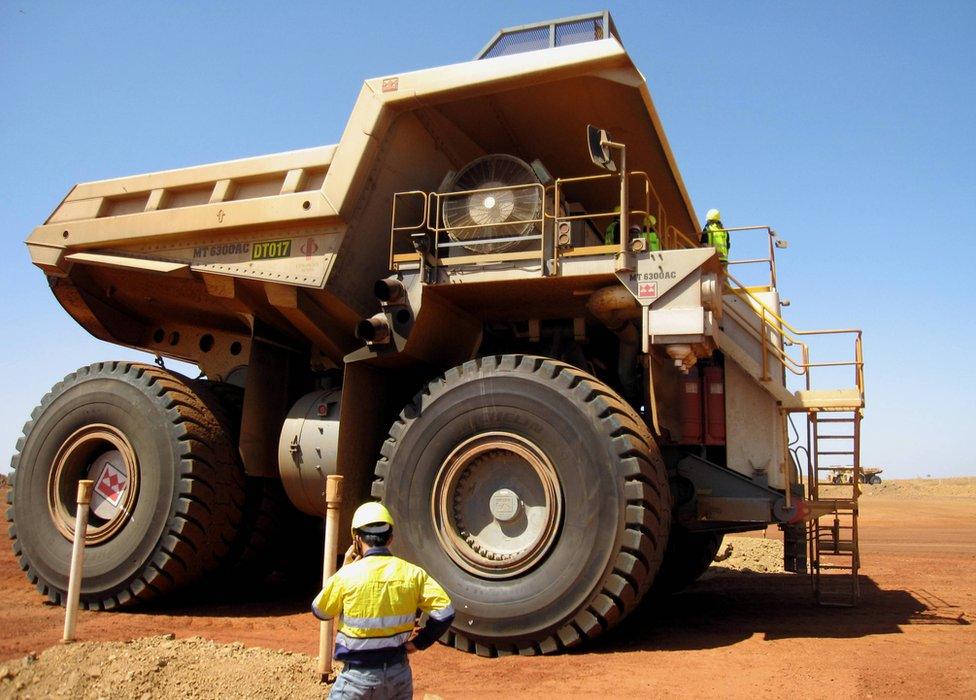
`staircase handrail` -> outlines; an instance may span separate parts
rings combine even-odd
[[[805,378],[807,390],[811,388],[811,369],[817,367],[853,366],[855,373],[855,385],[863,400],[865,391],[863,365],[862,330],[854,328],[800,330],[796,328],[754,294],[730,273],[726,272],[726,289],[744,302],[760,320],[760,328],[756,332],[750,324],[745,324],[749,329],[755,331],[762,346],[762,380],[769,380],[768,356],[770,349],[791,372]],[[809,345],[801,340],[798,336],[837,335],[854,334],[854,360],[845,361],[811,362]],[[802,352],[802,361],[798,361],[772,342],[766,332],[767,327],[778,334],[780,338],[800,347]],[[771,322],[770,318],[774,320],[776,325]]]

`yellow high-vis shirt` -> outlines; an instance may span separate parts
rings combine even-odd
[[[441,586],[420,567],[393,556],[384,548],[369,549],[363,558],[343,567],[330,578],[312,603],[313,613],[320,619],[338,618],[338,632],[336,638],[336,659],[349,660],[365,656],[376,657],[374,652],[399,651],[412,634],[418,610],[428,613],[429,621],[427,627],[419,633],[414,642],[419,649],[430,645],[450,624],[454,616],[451,600]]]

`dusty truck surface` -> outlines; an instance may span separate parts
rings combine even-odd
[[[726,533],[782,526],[787,570],[810,573],[823,602],[852,602],[857,596],[857,488],[821,494],[829,469],[846,463],[858,484],[860,423],[865,399],[860,335],[858,330],[798,331],[782,317],[774,253],[786,244],[768,226],[730,228],[735,241],[759,240],[764,254],[723,264],[714,248],[699,246],[700,227],[642,75],[631,60],[608,13],[502,30],[472,62],[367,80],[337,145],[76,185],[26,243],[31,257],[66,312],[98,339],[148,352],[158,363],[100,362],[71,373],[39,401],[17,446],[8,514],[14,549],[29,579],[55,603],[64,600],[78,479],[96,480],[81,601],[90,609],[109,609],[157,598],[233,568],[294,537],[279,516],[286,507],[321,517],[325,476],[345,476],[344,529],[359,501],[382,498],[397,519],[397,553],[425,567],[451,593],[458,616],[443,642],[484,656],[564,650],[603,633],[641,605],[688,585],[706,569]],[[846,356],[817,356],[814,340],[846,338]],[[837,386],[817,386],[810,373],[829,368],[847,373]],[[199,366],[195,380],[163,368],[167,357]],[[763,282],[745,285],[734,272],[759,269]]]

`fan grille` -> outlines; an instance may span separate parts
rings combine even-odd
[[[540,232],[538,221],[541,217],[542,199],[538,179],[529,164],[515,157],[502,154],[483,156],[470,163],[454,178],[449,193],[442,198],[442,214],[444,223],[450,238],[458,242],[473,242],[463,248],[474,253],[498,253],[523,245],[519,240],[495,240],[526,237]]]

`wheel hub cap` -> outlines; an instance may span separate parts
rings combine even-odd
[[[492,515],[496,520],[503,522],[511,522],[517,515],[522,505],[517,495],[511,489],[503,488],[493,492],[489,501],[489,508]]]
[[[106,541],[118,533],[129,520],[138,489],[139,473],[136,456],[127,438],[117,428],[102,424],[94,424],[77,430],[63,442],[58,452],[48,479],[48,506],[50,515],[59,532],[69,540],[73,540],[76,509],[77,482],[82,479],[89,479],[94,482],[85,541],[88,546]]]
[[[557,535],[562,508],[562,498],[556,473],[548,459],[535,444],[511,433],[492,432],[479,435],[462,443],[446,459],[437,474],[431,500],[432,513],[439,541],[445,552],[462,568],[485,577],[498,578],[514,576],[536,564],[550,549]]]

